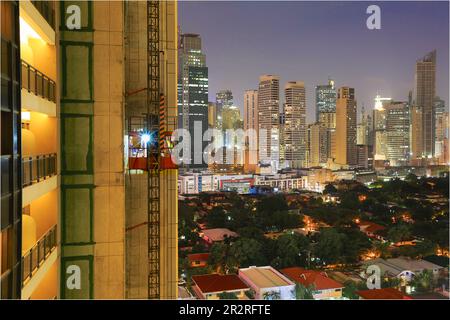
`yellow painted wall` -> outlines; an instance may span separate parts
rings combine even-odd
[[[27,251],[33,247],[36,242],[38,238],[36,233],[37,227],[34,218],[28,215],[22,215],[22,253],[23,253]]]
[[[36,223],[36,235],[38,240],[45,233],[53,226],[57,223],[57,210],[58,198],[57,189],[56,189],[48,193],[33,201],[30,205],[30,214],[34,219]]]
[[[42,280],[29,298],[33,300],[38,299],[52,299],[57,296],[57,262],[55,262],[50,268]]]
[[[29,38],[21,41],[21,59],[23,60],[44,74],[51,79],[55,81],[57,73],[56,70],[56,53],[55,46],[50,45],[43,41],[39,39]]]
[[[50,117],[45,114],[34,112],[30,112],[31,119],[29,129],[22,129],[22,152],[24,156],[46,154],[57,152],[57,118]]]

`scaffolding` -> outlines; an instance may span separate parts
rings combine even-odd
[[[148,175],[148,278],[148,299],[160,299],[160,179],[160,139],[159,135],[160,125],[159,113],[160,105],[160,62],[159,39],[159,1],[147,1],[148,39],[148,48],[147,52],[148,56],[147,101],[147,125],[150,133],[154,133],[155,143],[150,142],[147,151]]]

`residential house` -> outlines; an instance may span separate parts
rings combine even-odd
[[[206,275],[198,275],[192,276],[193,285],[192,289],[196,296],[200,299],[212,300],[216,299],[220,299],[220,293],[235,293],[238,299],[247,299],[246,292],[250,290],[249,286],[242,281],[237,275],[231,275],[209,274]]]

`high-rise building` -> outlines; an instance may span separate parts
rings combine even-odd
[[[319,123],[327,129],[326,140],[326,149],[327,159],[334,159],[336,156],[336,112],[320,112],[319,115]]]
[[[308,167],[322,166],[325,165],[328,159],[327,145],[328,135],[328,130],[322,123],[317,122],[308,126],[308,164],[307,162]]]
[[[416,159],[421,158],[423,154],[423,139],[422,137],[423,133],[422,126],[423,120],[422,108],[417,106],[411,106],[410,109],[410,159]]]
[[[217,111],[216,104],[213,102],[209,102],[208,105],[208,124],[209,128],[216,128],[217,118]]]
[[[392,100],[391,98],[383,98],[378,95],[375,98],[375,104],[373,112],[373,133],[374,143],[373,141],[374,149],[374,160],[386,160],[387,156],[387,148],[386,119],[386,107],[389,106]]]
[[[334,80],[329,79],[327,85],[320,85],[316,86],[315,92],[316,100],[316,121],[319,121],[320,113],[336,113],[336,101],[337,95]]]
[[[338,96],[336,104],[336,164],[344,166],[353,166],[357,164],[356,135],[357,111],[357,106],[355,98],[355,92],[354,88],[346,87],[341,87],[338,91]]]
[[[449,162],[444,159],[447,158],[448,160],[448,156],[445,150],[448,143],[449,133],[449,114],[446,110],[445,105],[445,101],[436,96],[434,101],[435,119],[435,156],[440,159],[439,162],[444,164]]]
[[[206,168],[207,166],[203,158],[203,152],[207,144],[203,139],[203,134],[208,128],[208,68],[206,65],[206,57],[202,50],[202,44],[200,35],[196,34],[181,34],[179,42],[179,51],[178,56],[179,60],[178,67],[178,127],[189,131],[191,138],[191,146],[189,155],[182,155],[183,163],[183,167],[188,168]],[[217,114],[220,115],[220,106],[216,101]]]
[[[279,99],[280,92],[279,85],[280,76],[270,75],[264,75],[259,78],[258,101],[258,109],[259,143],[259,161],[265,165],[271,165],[272,170],[276,170],[279,166],[279,130],[280,124],[279,116],[280,112]]]
[[[410,151],[409,146],[409,132],[410,124],[409,107],[406,102],[393,102],[385,107],[386,121],[386,159],[390,161],[390,166],[405,165],[409,159],[409,155]]]
[[[233,106],[233,96],[231,90],[227,89],[223,89],[216,93],[216,102],[217,122],[217,127],[218,129],[222,129],[222,112],[225,107],[229,107]]]
[[[286,83],[284,90],[285,99],[284,110],[284,117],[283,134],[282,134],[284,150],[283,151],[285,166],[292,168],[300,168],[305,165],[307,145],[306,120],[306,102],[304,81],[291,81]]]
[[[257,155],[258,151],[258,90],[246,90],[244,94],[244,129],[246,132],[250,132],[246,130],[254,130],[254,137],[246,137],[245,143],[244,164],[244,168],[245,172],[255,172],[258,159]],[[251,154],[253,154],[253,158],[251,158]],[[250,141],[251,138],[254,141]]]
[[[422,108],[422,122],[423,156],[429,158],[434,156],[435,140],[435,123],[434,102],[436,90],[436,50],[430,52],[416,62],[415,71],[415,105]]]
[[[68,160],[61,158],[58,128],[61,124],[59,113],[59,91],[61,86],[57,68],[57,33],[60,27],[56,24],[55,12],[59,7],[57,2],[1,1],[1,49],[2,55],[1,70],[1,218],[0,252],[1,266],[1,294],[0,299],[52,299],[58,296],[59,258],[61,251],[58,229],[60,228],[60,168],[58,161]]]

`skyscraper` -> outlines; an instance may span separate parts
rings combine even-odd
[[[412,160],[415,159],[421,158],[423,154],[423,132],[422,128],[423,120],[422,108],[415,106],[411,106],[410,109],[410,156]]]
[[[217,113],[216,104],[213,102],[209,102],[208,105],[208,124],[209,128],[214,128],[216,127],[217,119]]]
[[[383,98],[378,95],[375,98],[375,104],[373,112],[373,133],[374,143],[373,141],[374,149],[374,160],[386,160],[387,156],[387,150],[386,119],[386,107],[391,103],[392,99],[390,98]]]
[[[307,144],[306,129],[306,102],[304,81],[290,81],[285,84],[284,92],[285,96],[283,136],[284,148],[283,152],[285,165],[291,168],[299,168],[305,165]]]
[[[436,50],[433,50],[417,61],[415,68],[415,105],[422,108],[422,128],[423,150],[423,156],[429,158],[434,156],[435,142],[435,121],[434,102],[436,89]]]
[[[216,93],[216,103],[217,123],[217,127],[218,129],[222,129],[222,112],[225,107],[229,107],[233,106],[233,96],[231,90],[225,89]]]
[[[319,113],[336,113],[336,101],[337,95],[334,80],[329,79],[327,85],[320,85],[316,86],[315,92],[316,100],[316,121],[319,121]]]
[[[279,165],[279,115],[280,111],[279,104],[279,76],[271,75],[264,75],[259,78],[258,101],[259,151],[259,161],[266,165],[270,164],[273,170],[277,169]]]
[[[246,90],[244,94],[244,130],[254,130],[255,134],[253,138],[245,137],[245,151],[244,170],[247,172],[255,172],[256,170],[258,146],[258,90]],[[254,159],[251,159],[250,155],[252,152],[254,155]],[[254,141],[250,141],[251,138]]]
[[[308,157],[308,163],[307,165],[311,167],[324,165],[328,161],[327,146],[327,128],[322,124],[318,122],[308,125],[308,146],[309,150]]]
[[[338,91],[338,96],[336,104],[336,162],[338,165],[349,166],[353,166],[357,164],[356,134],[357,112],[357,107],[355,97],[355,92],[354,88],[342,87]]]
[[[191,144],[190,155],[182,155],[183,159],[183,166],[190,168],[205,168],[207,167],[203,159],[203,151],[208,143],[203,141],[203,134],[208,128],[208,68],[206,65],[206,57],[202,50],[202,43],[199,34],[181,34],[179,42],[179,51],[178,56],[179,60],[178,69],[178,127],[190,131],[191,139]],[[202,130],[193,130],[196,127]]]
[[[409,158],[409,133],[410,123],[409,108],[407,102],[393,102],[385,107],[386,117],[386,159],[390,161],[390,166],[405,165]]]

